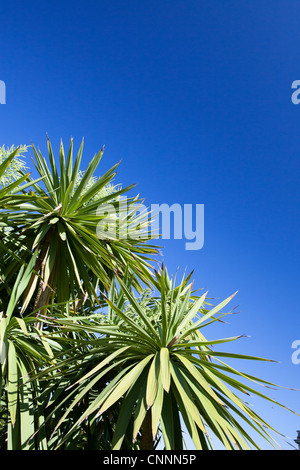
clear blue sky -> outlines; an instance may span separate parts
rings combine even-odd
[[[195,286],[207,288],[211,296],[222,299],[239,289],[233,305],[238,304],[239,314],[230,317],[230,324],[220,325],[204,333],[210,338],[243,334],[251,336],[227,347],[232,350],[275,359],[279,364],[248,363],[240,368],[286,387],[300,388],[300,365],[291,364],[292,342],[300,338],[299,317],[299,276],[300,264],[299,241],[300,107],[291,103],[292,81],[300,79],[300,3],[294,0],[282,1],[253,0],[249,1],[150,0],[48,1],[12,2],[1,3],[0,56],[0,78],[7,86],[7,105],[0,105],[0,145],[28,144],[32,141],[45,152],[47,132],[56,151],[62,137],[66,147],[72,135],[76,146],[85,138],[84,164],[105,144],[104,171],[122,158],[116,181],[126,185],[134,182],[147,203],[205,204],[205,244],[201,251],[186,251],[184,240],[164,240],[164,259],[171,274],[180,266],[180,272],[194,270]],[[300,428],[300,418],[255,399],[249,398],[259,412],[280,431],[293,439]],[[300,392],[281,390],[268,392],[273,398],[300,413]]]

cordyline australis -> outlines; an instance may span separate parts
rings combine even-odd
[[[49,165],[33,144],[33,160],[39,178],[34,181],[22,166],[9,182],[2,178],[16,157],[20,157],[19,150],[9,153],[0,165],[0,181],[5,181],[0,190],[1,223],[0,230],[0,309],[1,383],[0,448],[29,450],[80,449],[123,449],[132,450],[156,448],[162,437],[166,450],[183,449],[186,432],[197,449],[211,449],[213,435],[227,449],[258,449],[257,436],[276,448],[277,444],[271,434],[277,432],[254,412],[239,395],[250,394],[281,406],[258,390],[257,384],[270,389],[273,384],[243,372],[224,362],[225,359],[267,361],[263,358],[219,351],[218,346],[241,338],[206,339],[202,331],[232,312],[222,312],[235,294],[215,306],[207,299],[207,293],[199,295],[193,290],[192,273],[177,284],[176,277],[170,280],[166,266],[156,271],[152,266],[158,248],[149,244],[152,235],[148,233],[143,239],[136,237],[136,226],[142,222],[136,211],[139,200],[136,196],[128,200],[127,228],[130,235],[125,239],[115,235],[97,209],[108,202],[115,206],[117,226],[121,231],[121,216],[118,212],[120,197],[134,186],[122,189],[112,182],[118,163],[100,177],[94,177],[103,153],[103,149],[94,156],[85,171],[80,170],[83,143],[74,159],[72,139],[66,156],[61,142],[57,165],[49,139],[47,142]],[[96,235],[100,225],[100,230],[112,235],[101,239]]]

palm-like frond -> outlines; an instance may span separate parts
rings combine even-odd
[[[42,178],[31,180],[29,174],[24,172],[24,164],[18,159],[21,151],[25,149],[24,145],[23,147],[10,151],[5,151],[2,147],[0,154],[0,235],[0,254],[1,258],[0,269],[0,285],[7,293],[9,298],[11,287],[11,280],[21,266],[26,264],[21,254],[25,252],[30,253],[30,249],[22,243],[22,237],[14,235],[10,222],[9,214],[6,212],[7,204],[13,203],[17,210],[20,204],[31,203],[34,199],[28,191],[32,184],[37,184]],[[3,298],[5,304],[7,304],[7,300]]]
[[[39,379],[29,380],[32,374],[36,374],[45,364],[51,364],[54,354],[60,350],[60,344],[53,341],[49,344],[45,338],[35,326],[36,318],[32,316],[22,317],[13,315],[18,301],[25,289],[32,272],[35,259],[33,258],[27,267],[22,266],[20,270],[11,294],[7,310],[0,315],[0,405],[0,434],[1,448],[3,445],[3,441],[7,441],[7,450],[44,450],[48,448],[44,424],[44,405],[41,399]]]

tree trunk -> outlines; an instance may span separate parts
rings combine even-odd
[[[153,446],[152,427],[151,410],[150,408],[147,412],[145,417],[143,423],[141,430],[141,440],[140,449],[143,450],[153,450]]]
[[[50,244],[54,228],[55,227],[51,227],[46,236],[37,263],[37,270],[42,278],[39,280],[37,293],[34,304],[34,310],[42,309],[35,313],[35,316],[38,317],[44,313],[44,309],[41,308],[45,307],[48,303],[50,295],[50,289],[48,285],[49,279],[44,279],[45,269],[45,265],[49,251]],[[42,330],[44,324],[38,322],[34,325],[40,330]]]

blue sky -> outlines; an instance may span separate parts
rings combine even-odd
[[[238,305],[238,314],[230,317],[229,324],[218,325],[204,333],[211,339],[242,334],[249,335],[227,349],[274,359],[280,363],[248,363],[238,368],[284,386],[300,389],[300,366],[292,363],[292,342],[300,338],[299,319],[299,278],[300,262],[299,241],[300,107],[291,102],[292,82],[299,79],[300,2],[256,0],[250,1],[149,0],[68,2],[51,0],[42,3],[33,0],[29,3],[11,1],[1,5],[0,54],[0,79],[6,83],[6,104],[0,106],[0,145],[36,144],[45,153],[47,132],[55,151],[62,137],[66,148],[72,135],[76,147],[85,138],[84,165],[104,144],[103,172],[122,158],[116,181],[125,185],[137,182],[137,191],[145,198],[146,204],[205,204],[205,244],[200,251],[186,251],[184,240],[164,240],[163,257],[170,273],[194,269],[195,286],[208,288],[210,297],[222,299],[239,290],[232,306]],[[250,402],[277,430],[293,439],[300,428],[300,418],[251,397]],[[284,390],[268,391],[271,397],[300,413],[300,392]]]

